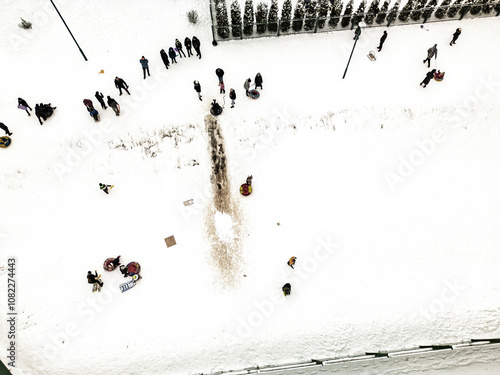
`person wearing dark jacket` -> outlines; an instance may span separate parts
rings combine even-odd
[[[51,107],[51,103],[47,104],[39,103],[41,104],[36,104],[35,109],[35,114],[37,117],[40,123],[40,125],[44,125],[43,124],[41,120],[42,118],[45,122],[47,118],[51,116],[56,108],[57,107]]]
[[[433,69],[433,70],[427,73],[425,78],[424,79],[420,84],[421,87],[423,83],[423,88],[425,88],[430,81],[434,76],[434,74],[436,71],[436,69]]]
[[[128,88],[129,87],[124,80],[118,77],[115,77],[114,84],[115,82],[115,87],[119,89],[120,97],[122,94],[122,89],[124,89],[130,96],[130,91],[129,93]]]
[[[109,189],[110,189],[115,185],[108,185],[100,183],[99,184],[101,190],[102,190],[107,194],[109,194]]]
[[[235,90],[232,87],[230,90],[229,97],[231,100],[231,108],[233,108],[235,104],[236,96]]]
[[[198,58],[201,59],[200,44],[200,43],[199,39],[195,36],[193,36],[192,41],[193,48],[194,48],[197,53],[196,55],[200,57]]]
[[[194,83],[194,87],[195,91],[199,94],[198,95],[200,101],[202,100],[201,91],[201,86],[199,82],[200,81],[195,80]]]
[[[191,57],[193,55],[192,52],[192,43],[191,41],[187,36],[184,41],[184,46],[185,46],[188,53],[188,57]]]
[[[428,54],[427,58],[424,61],[423,59],[423,63],[428,62],[428,67],[430,67],[430,61],[434,56],[437,60],[437,45],[436,43],[433,47],[429,48],[427,52]]]
[[[171,48],[170,46],[168,54],[172,61],[172,65],[174,63],[177,63],[176,58],[176,54],[172,46]]]
[[[180,58],[181,56],[181,59],[183,54],[185,58],[186,56],[182,49],[182,43],[178,40],[180,39],[176,39],[175,41],[175,45],[178,51]]]
[[[117,116],[119,116],[120,112],[120,108],[118,103],[114,99],[109,96],[107,96],[107,104],[112,108],[116,115]]]
[[[256,90],[259,86],[262,90],[263,89],[262,87],[263,79],[260,73],[257,73],[257,74],[255,78],[255,88]]]
[[[286,283],[282,288],[283,291],[285,296],[290,295],[291,293],[291,285],[290,283]]]
[[[144,75],[144,79],[146,79],[146,71],[149,77],[150,75],[148,63],[148,60],[143,56],[142,56],[139,62],[141,64]]]
[[[456,40],[457,40],[461,33],[462,28],[457,28],[454,34],[453,35],[452,41],[450,42],[450,46],[453,46],[451,45],[456,44]]]
[[[12,135],[12,134],[8,128],[5,124],[0,122],[0,129],[4,130],[7,136],[8,134],[8,136]]]
[[[128,267],[127,267],[123,265],[122,264],[119,268],[121,273],[124,275],[124,279],[125,278],[129,276]]]
[[[384,31],[382,37],[380,39],[380,43],[378,47],[378,52],[380,52],[385,41],[387,37],[387,31]]]
[[[167,70],[170,64],[168,56],[164,49],[163,48],[160,52],[161,58],[164,63]]]
[[[104,95],[101,93],[97,91],[96,90],[95,96],[97,100],[98,100],[100,104],[103,109],[107,109],[107,108],[104,101]]]
[[[120,266],[120,258],[121,256],[116,257],[118,258],[114,258],[112,262],[111,262],[115,268],[119,266]]]
[[[32,109],[24,99],[20,98],[18,98],[18,108],[26,111],[29,116],[30,116],[30,111],[29,113],[28,108],[31,112],[32,110]]]
[[[219,81],[219,82],[223,82],[224,71],[220,68],[217,68],[215,72],[218,77]]]
[[[99,284],[102,288],[103,284],[103,283],[100,279],[99,281],[99,276],[96,270],[95,271],[95,275],[90,272],[92,271],[88,271],[87,278],[89,284]]]

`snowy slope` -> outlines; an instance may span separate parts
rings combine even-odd
[[[375,64],[364,56],[377,45],[382,29],[365,30],[358,44],[345,80],[341,79],[352,45],[352,32],[227,42],[212,48],[208,4],[197,1],[116,1],[56,2],[89,61],[85,62],[53,9],[39,2],[7,2],[0,21],[2,58],[0,65],[5,89],[0,92],[0,118],[14,133],[12,146],[0,153],[2,210],[0,221],[2,266],[7,258],[15,255],[18,265],[18,365],[13,374],[82,374],[92,371],[137,374],[210,372],[259,365],[357,354],[366,350],[395,349],[436,342],[452,342],[479,336],[498,336],[498,262],[495,250],[499,235],[498,162],[498,52],[494,43],[500,33],[498,19],[432,24],[428,32],[414,26],[392,28]],[[231,204],[230,212],[217,213],[206,119],[211,98],[227,105],[218,120],[227,158],[227,188],[224,196]],[[124,262],[139,261],[143,278],[132,291],[121,294],[117,287],[124,280],[117,271],[107,274],[101,267],[103,259],[120,254]],[[166,71],[158,50],[172,46],[175,39],[196,35],[201,41],[203,58],[180,59]],[[101,123],[93,123],[81,101],[98,90],[116,99],[122,107],[121,117],[100,109]],[[43,126],[15,108],[18,95],[30,102],[51,102],[58,110]],[[445,80],[422,89],[418,84],[429,70],[421,62],[432,44],[439,43],[438,67],[446,72]],[[243,81],[259,72],[264,76],[264,88],[258,102],[244,97]],[[218,93],[216,67],[225,69],[226,90],[235,88],[238,96],[235,109]],[[92,294],[83,276],[96,268],[105,282],[102,294]],[[254,194],[244,199],[237,190],[248,174],[254,174]],[[116,75],[126,79],[132,94],[119,96],[112,82]],[[150,60],[151,77],[143,81],[139,61],[143,54]],[[197,8],[201,22],[194,27],[187,22],[185,12]],[[19,15],[35,23],[33,30],[25,31],[16,26]],[[456,47],[447,46],[454,28],[464,28]],[[194,79],[200,80],[204,101],[200,103],[191,85]],[[116,184],[109,197],[98,190],[99,182]],[[285,282],[292,282],[293,294],[285,300],[280,289]],[[174,234],[178,245],[167,249],[163,238]],[[295,271],[285,265],[291,255],[299,257]],[[182,202],[193,197],[195,204],[185,208]]]

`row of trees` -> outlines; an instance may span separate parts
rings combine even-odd
[[[226,0],[213,0],[215,5],[218,37],[225,39],[230,38],[230,30],[233,37],[238,38],[244,35],[249,36],[254,33],[254,23],[256,23],[256,33],[261,34],[266,32],[277,33],[279,27],[281,32],[287,32],[291,29],[296,32],[303,30],[310,31],[316,28],[324,28],[327,22],[330,28],[336,28],[339,22],[344,29],[350,25],[356,25],[362,21],[369,25],[376,23],[380,25],[390,23],[397,18],[402,22],[406,22],[410,19],[416,22],[421,21],[426,22],[434,12],[436,19],[455,18],[458,12],[462,16],[469,12],[473,15],[483,13],[500,12],[500,2],[496,0],[454,0],[443,0],[438,8],[438,0],[408,0],[400,10],[401,0],[396,0],[394,4],[390,7],[391,0],[372,0],[368,9],[366,0],[362,0],[355,13],[353,7],[354,0],[348,0],[345,9],[342,0],[297,0],[292,13],[292,0],[285,0],[282,7],[280,18],[278,14],[278,0],[271,0],[270,4],[261,2],[254,8],[253,0],[246,0],[244,5],[243,16],[241,11],[240,0],[232,0],[230,7],[230,18],[227,9]]]

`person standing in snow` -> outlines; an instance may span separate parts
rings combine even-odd
[[[215,72],[218,78],[219,82],[223,82],[224,71],[220,68],[217,68]]]
[[[246,91],[246,96],[249,96],[249,92],[251,80],[249,77],[245,82],[244,85],[244,87]]]
[[[191,57],[193,55],[192,52],[192,43],[191,41],[187,36],[184,41],[184,46],[185,46],[188,53],[188,57]]]
[[[255,88],[256,90],[259,86],[262,90],[263,89],[262,87],[263,79],[260,73],[257,73],[256,77],[255,78]]]
[[[5,124],[0,122],[0,129],[4,130],[6,134],[6,135],[11,136],[13,134],[8,128]]]
[[[219,82],[220,92],[220,94],[225,94],[225,87],[224,82]]]
[[[427,57],[423,62],[424,64],[427,60],[428,64],[428,67],[430,67],[430,62],[432,58],[432,57],[436,57],[434,58],[437,59],[437,44],[434,45],[434,46],[428,49],[427,53],[428,53]]]
[[[119,116],[120,112],[120,108],[118,103],[114,99],[109,96],[107,96],[107,102],[108,106],[110,106],[113,110],[115,112],[116,116]]]
[[[201,91],[201,86],[199,82],[200,81],[195,80],[194,83],[194,87],[195,91],[199,94],[198,95],[200,101],[202,100]]]
[[[100,104],[103,109],[107,109],[107,108],[104,101],[104,95],[98,91],[96,91],[95,96],[97,100],[98,100]]]
[[[425,88],[430,81],[434,76],[434,74],[436,71],[436,69],[433,69],[433,70],[427,73],[425,78],[424,79],[420,84],[421,87],[423,84],[423,88]]]
[[[148,60],[143,56],[142,56],[139,62],[141,64],[144,76],[144,79],[146,79],[146,71],[149,77],[150,75],[148,63]]]
[[[115,185],[108,185],[100,183],[99,184],[100,189],[104,191],[107,194],[109,194],[109,189],[113,187]]]
[[[285,296],[290,295],[291,293],[291,285],[290,283],[286,283],[282,288],[283,291]]]
[[[252,185],[253,176],[251,175],[249,176],[247,176],[246,183],[249,187],[250,186]]]
[[[386,39],[388,34],[387,35],[387,31],[384,31],[382,37],[380,39],[380,43],[378,47],[378,52],[380,52]]]
[[[161,57],[167,70],[168,70],[169,65],[170,65],[168,56],[164,49],[163,48],[160,52]]]
[[[115,87],[119,89],[120,97],[122,94],[122,89],[124,89],[130,96],[130,91],[129,93],[128,88],[129,87],[124,80],[118,77],[115,77],[114,84],[115,82]]]
[[[297,258],[294,256],[292,256],[287,263],[292,269],[294,269],[293,264],[294,266]]]
[[[95,270],[95,274],[92,274],[91,271],[88,271],[87,278],[89,284],[97,284],[101,287],[103,286],[103,282],[99,279],[99,274],[98,276],[97,270]]]
[[[450,46],[453,46],[451,45],[456,44],[456,40],[457,40],[461,33],[462,28],[457,28],[454,34],[453,35],[452,41],[450,42]]]
[[[231,100],[231,108],[233,108],[235,106],[236,94],[234,89],[232,88],[231,87],[229,97]]]
[[[175,42],[175,47],[176,47],[180,57],[181,57],[181,59],[183,54],[185,58],[186,56],[182,49],[182,43],[178,40],[180,39],[176,39]]]
[[[32,110],[32,109],[24,99],[20,98],[18,98],[18,108],[22,110],[25,110],[30,117],[30,111],[29,113],[28,108],[31,112]]]
[[[196,55],[200,57],[198,58],[201,59],[200,44],[200,43],[199,39],[195,36],[193,36],[192,41],[193,48],[194,48],[197,53]]]
[[[176,58],[176,54],[172,46],[171,48],[170,46],[168,54],[172,61],[172,65],[174,63],[177,63]]]

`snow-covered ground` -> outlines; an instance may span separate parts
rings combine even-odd
[[[500,75],[498,71],[500,26],[498,18],[429,24],[429,32],[413,25],[388,28],[389,37],[374,63],[365,56],[377,47],[383,28],[363,30],[345,79],[341,79],[353,44],[352,31],[226,42],[212,48],[208,1],[59,1],[55,2],[87,57],[85,61],[49,2],[7,0],[0,14],[2,87],[0,94],[0,119],[14,133],[12,147],[0,150],[0,256],[0,296],[7,300],[7,258],[16,257],[17,303],[16,367],[12,374],[85,374],[90,372],[132,374],[175,374],[209,372],[434,344],[499,336],[499,264],[496,249],[500,236],[499,118]],[[110,273],[101,269],[104,259],[121,254],[123,262],[139,261],[143,278],[133,290],[121,294],[117,286],[125,280],[117,271]],[[175,39],[195,35],[201,40],[202,57],[181,58],[166,71],[158,52],[173,45]],[[121,117],[100,108],[101,122],[93,123],[81,101],[86,98],[93,100],[96,89],[116,99],[122,107]],[[30,104],[51,102],[58,110],[43,126],[16,108],[18,96]],[[213,179],[209,130],[219,126],[227,168]],[[443,82],[431,81],[427,89],[418,86],[429,70],[422,62],[432,44],[438,43],[437,68],[447,72]],[[259,71],[265,80],[257,101],[246,99],[242,83]],[[236,107],[229,108],[229,98],[219,94],[215,68],[225,70],[226,91],[237,89]],[[93,295],[85,278],[88,269],[102,274],[104,290]],[[7,303],[1,303],[0,344],[7,348]],[[226,106],[216,125],[207,113],[213,98]],[[118,75],[130,85],[131,96],[119,96],[112,81]],[[252,196],[240,196],[239,187],[251,173],[254,177]],[[143,55],[150,60],[151,77],[143,80],[139,59]],[[185,13],[196,8],[201,19],[195,27],[188,23]],[[17,28],[19,16],[33,22],[33,31]],[[454,47],[448,45],[457,26],[464,30]],[[98,182],[116,185],[108,196],[99,190]],[[292,283],[292,295],[285,299],[280,289],[285,282]],[[200,103],[192,86],[199,79],[204,100]],[[174,234],[177,245],[167,248],[164,238]],[[294,271],[285,262],[293,255],[298,257]],[[222,190],[215,184],[223,176]],[[182,204],[194,198],[192,207]],[[4,349],[0,359],[8,363]]]

